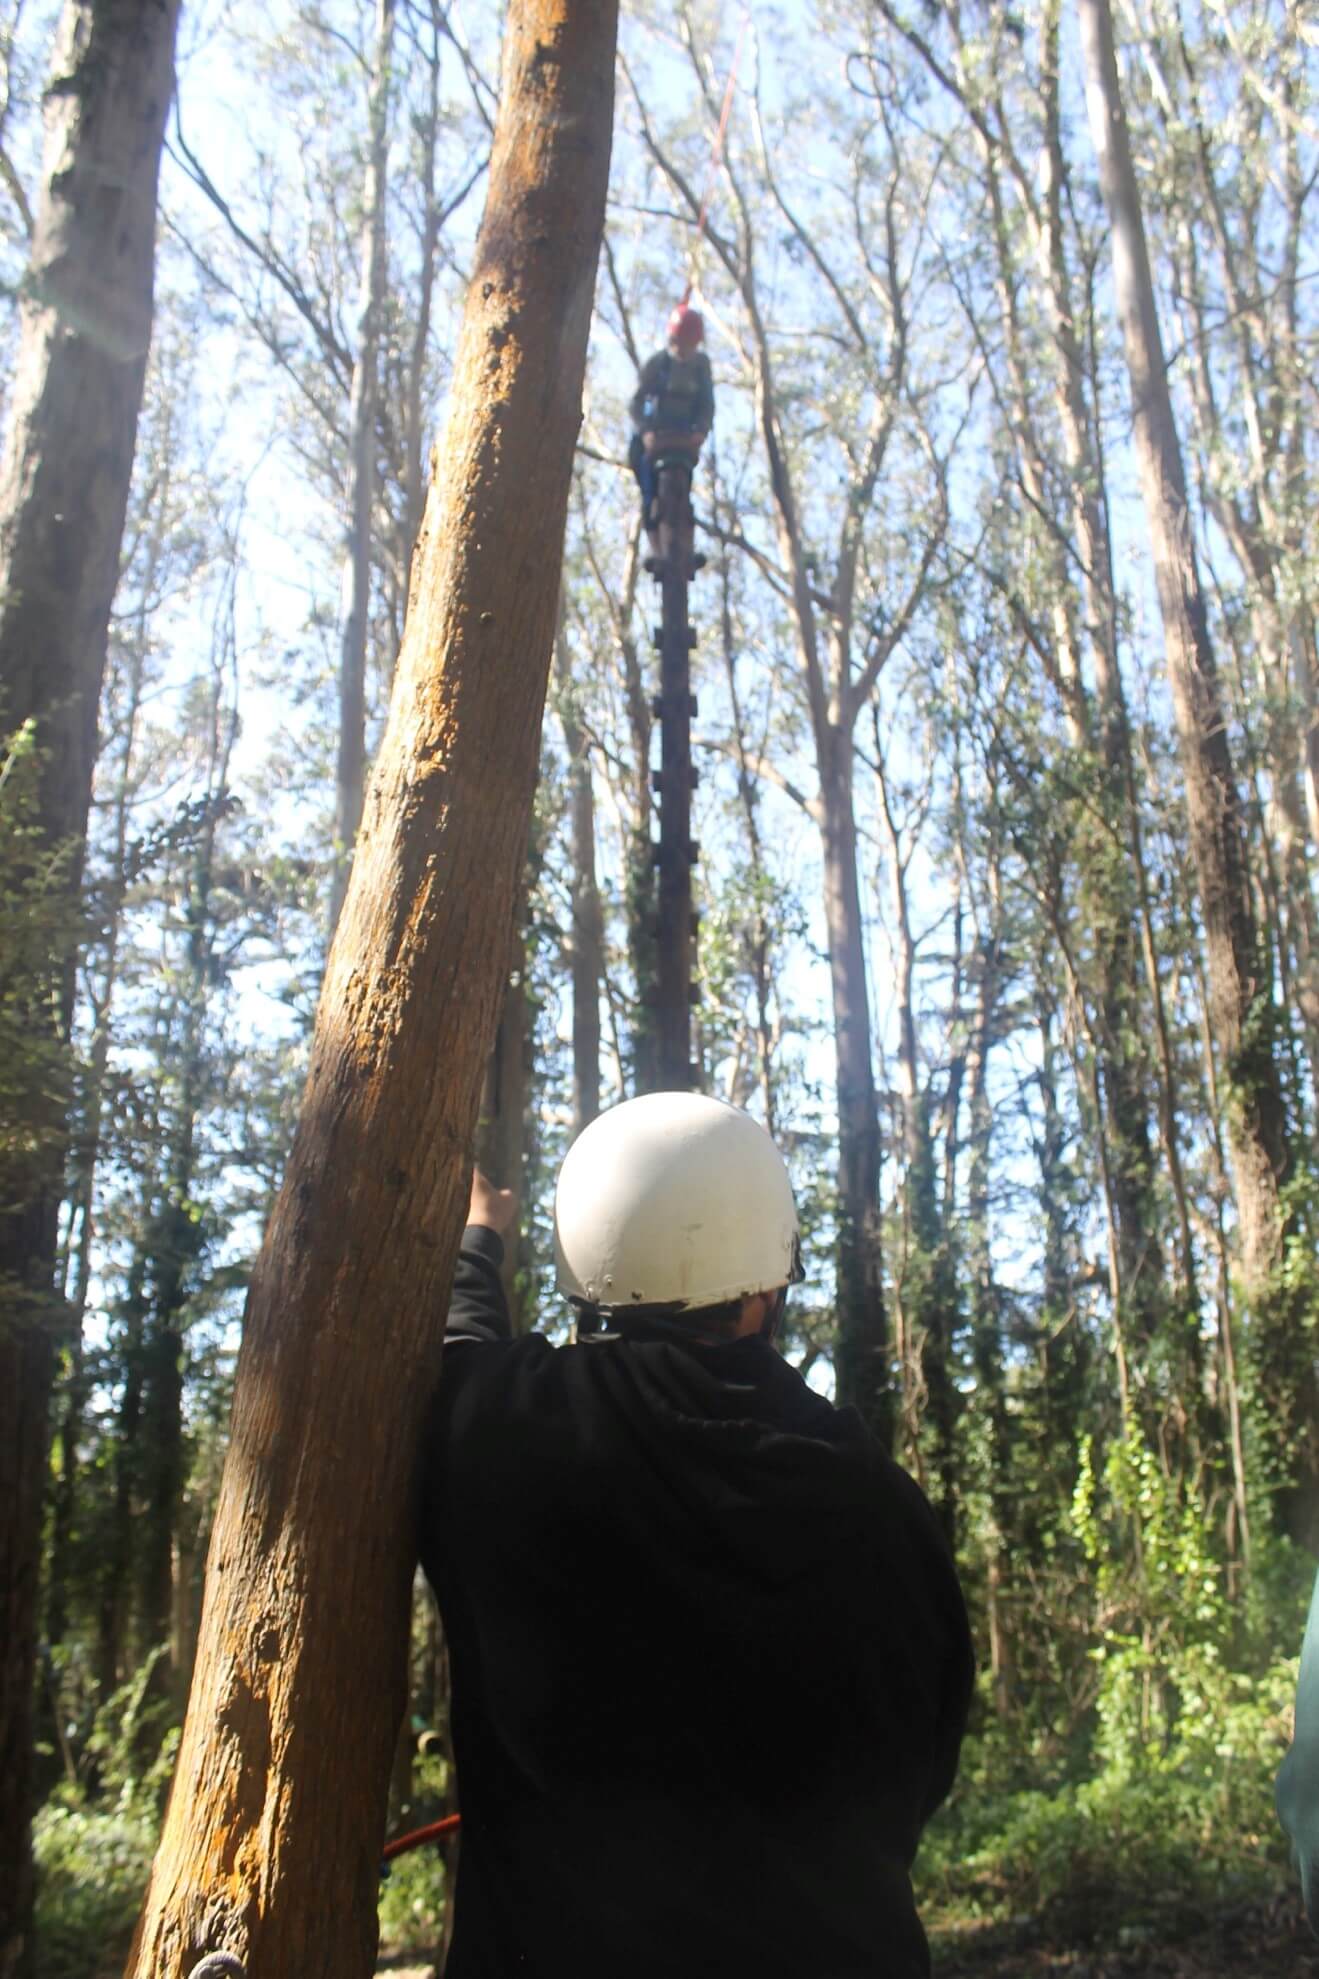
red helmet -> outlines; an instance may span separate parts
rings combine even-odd
[[[700,312],[685,303],[681,303],[674,308],[668,323],[668,341],[677,345],[680,350],[692,351],[704,341],[704,322]]]

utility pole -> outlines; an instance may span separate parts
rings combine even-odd
[[[693,977],[697,919],[692,901],[692,869],[699,851],[691,835],[691,794],[698,781],[691,757],[691,721],[697,706],[690,688],[690,654],[697,637],[688,617],[688,585],[706,560],[694,552],[694,520],[691,502],[692,453],[687,449],[661,453],[656,461],[659,516],[655,552],[645,564],[661,588],[661,620],[653,635],[660,652],[660,692],[651,709],[660,726],[661,760],[652,782],[659,802],[660,834],[653,853],[658,871],[656,1014],[659,1089],[686,1090],[699,1085],[699,1067],[693,1062],[691,1011],[699,993]]]

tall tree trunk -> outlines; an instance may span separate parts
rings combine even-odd
[[[65,0],[44,107],[43,183],[22,307],[11,426],[0,487],[0,719],[11,728],[31,718],[44,751],[38,823],[47,845],[71,847],[70,881],[78,883],[87,823],[108,618],[116,581],[152,316],[157,178],[164,122],[172,92],[177,0]],[[31,1967],[29,1840],[31,1718],[41,1517],[56,1301],[53,1282],[61,1166],[61,1121],[44,1117],[26,1124],[38,1151],[4,1179],[5,1212],[0,1215],[0,1791],[0,1973],[6,1979]],[[45,1008],[67,1032],[72,994],[71,957],[52,956],[49,983],[32,985],[33,1013]]]
[[[193,1685],[168,1814],[128,1969],[135,1978],[188,1970],[207,1951],[226,1949],[254,1972],[367,1979],[376,1949],[376,1871],[404,1676],[414,1545],[410,1500],[420,1427],[438,1368],[444,1304],[459,1241],[482,1074],[495,1030],[527,840],[610,154],[617,0],[513,0],[506,26],[501,104],[488,195],[459,345],[441,481],[432,484],[387,728],[324,984],[300,1126],[250,1292]]]
[[[726,549],[719,562],[720,604],[720,641],[733,721],[733,739],[737,765],[738,796],[745,829],[748,865],[753,901],[744,938],[746,964],[753,983],[756,1007],[755,1036],[758,1075],[766,1128],[773,1137],[777,1133],[774,1081],[774,1032],[770,1014],[775,936],[772,908],[772,881],[766,867],[759,811],[759,786],[752,771],[738,681],[736,628],[734,624],[731,553]],[[733,519],[730,506],[721,502],[717,455],[712,448],[713,500],[717,530],[723,518],[731,525]]]
[[[139,1248],[133,1254],[121,1303],[123,1383],[112,1442],[112,1488],[106,1532],[98,1563],[96,1686],[98,1705],[106,1705],[123,1679],[133,1553],[133,1532],[143,1388],[143,1343],[147,1302],[145,1253]]]
[[[1181,745],[1190,841],[1205,933],[1211,1027],[1223,1077],[1244,1278],[1253,1314],[1269,1475],[1281,1521],[1295,1536],[1319,1541],[1319,1391],[1313,1366],[1312,1321],[1280,1274],[1289,1222],[1281,1192],[1291,1166],[1285,1110],[1274,1054],[1275,1019],[1267,961],[1256,928],[1243,843],[1239,798],[1192,534],[1182,459],[1173,415],[1142,217],[1119,86],[1109,0],[1078,0],[1091,123],[1113,238],[1115,291],[1131,379],[1136,448],[1164,630],[1168,674]]]
[[[932,1497],[950,1546],[956,1543],[959,1488],[956,1436],[959,1398],[954,1376],[953,1352],[958,1300],[949,1233],[941,1217],[929,1095],[920,1078],[915,993],[916,944],[911,925],[907,885],[907,860],[890,804],[880,725],[876,711],[875,760],[882,818],[888,845],[893,905],[899,1068],[902,1100],[903,1204],[902,1257],[893,1301],[902,1307],[902,1330],[919,1359],[933,1480]]]
[[[839,1399],[856,1407],[889,1448],[893,1430],[888,1338],[883,1296],[879,1199],[881,1148],[872,1059],[869,1002],[857,866],[852,774],[852,726],[830,727],[828,754],[821,763],[820,798],[824,860],[824,888],[834,1029],[838,1126],[837,1278],[839,1291],[836,1366]]]
[[[212,903],[217,831],[226,795],[230,757],[239,726],[236,699],[225,705],[226,663],[221,648],[213,665],[207,721],[209,746],[205,813],[187,874],[183,910],[187,960],[181,974],[181,1022],[173,1042],[178,1095],[167,1139],[161,1205],[150,1229],[147,1326],[143,1347],[143,1391],[139,1470],[142,1493],[139,1577],[141,1634],[149,1650],[166,1643],[170,1652],[156,1664],[155,1688],[181,1705],[187,1674],[180,1661],[177,1589],[178,1516],[185,1483],[183,1313],[204,1234],[195,1210],[198,1123],[205,1091],[205,1022],[215,968],[216,931]]]
[[[58,1432],[59,1467],[52,1498],[49,1572],[46,1605],[46,1635],[52,1646],[63,1641],[67,1625],[70,1564],[77,1509],[78,1447],[89,1390],[82,1333],[92,1274],[96,1184],[102,1137],[102,1106],[112,1038],[111,1018],[118,968],[118,949],[123,917],[123,882],[133,784],[133,767],[143,686],[147,628],[140,615],[128,665],[128,702],[124,712],[122,756],[113,803],[110,911],[99,990],[92,992],[92,1031],[86,1071],[82,1127],[70,1161],[74,1179],[72,1210],[77,1219],[78,1235],[68,1290],[71,1359]]]
[[[604,970],[603,916],[596,874],[595,819],[590,755],[577,711],[568,644],[562,617],[557,645],[558,706],[568,759],[571,857],[571,953],[573,1104],[574,1131],[579,1133],[600,1111],[600,988]]]
[[[335,867],[331,906],[331,928],[338,922],[362,808],[365,772],[365,683],[371,571],[371,529],[375,487],[376,445],[377,353],[386,276],[386,203],[389,132],[389,90],[396,0],[377,0],[374,44],[368,102],[368,154],[364,181],[359,308],[349,408],[349,527],[344,569],[339,686],[339,720],[336,786]]]

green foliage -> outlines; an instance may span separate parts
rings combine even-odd
[[[379,1912],[382,1953],[401,1949],[431,1954],[439,1946],[444,1928],[446,1893],[445,1857],[440,1847],[429,1845],[406,1853],[391,1864],[381,1882]],[[413,1768],[410,1800],[403,1812],[403,1828],[408,1832],[438,1818],[449,1804],[449,1764],[438,1750],[417,1756]]]
[[[157,1678],[168,1652],[162,1645],[151,1652],[132,1675],[97,1713],[85,1746],[102,1791],[112,1791],[135,1807],[160,1809],[170,1781],[180,1733],[172,1705],[160,1689]]]
[[[430,1846],[412,1851],[391,1865],[380,1889],[379,1918],[382,1952],[403,1950],[432,1951],[440,1942],[444,1928],[446,1872],[438,1850]]]
[[[953,1801],[929,1831],[918,1864],[918,1895],[935,1926],[1049,1913],[1068,1941],[1162,1925],[1171,1907],[1239,1901],[1277,1887],[1287,1867],[1287,1845],[1273,1813],[1273,1778],[1283,1751],[1296,1659],[1274,1661],[1255,1675],[1203,1657],[1168,1675],[1184,1703],[1176,1734],[1164,1745],[1127,1740],[1091,1774],[1051,1780],[1043,1776],[1027,1788],[1002,1784],[1006,1761],[1011,1769],[1011,1746],[996,1727],[969,1744]],[[1119,1681],[1110,1691],[1108,1724],[1100,1744],[1112,1744],[1113,1717],[1134,1713],[1132,1687]]]
[[[180,1733],[155,1681],[165,1650],[159,1647],[97,1713],[83,1750],[84,1770],[96,1783],[96,1798],[84,1801],[81,1790],[65,1783],[45,1802],[34,1824],[34,1852],[38,1870],[37,1923],[41,1979],[99,1979],[120,1973],[147,1881]]]
[[[109,1806],[84,1807],[72,1804],[62,1793],[47,1801],[34,1825],[34,1850],[38,1875],[36,1920],[42,1979],[111,1979],[121,1971],[155,1849],[156,1811],[154,1803],[126,1791]]]
[[[39,781],[43,759],[30,721],[10,735],[0,731],[0,1203],[31,1201],[38,1188],[50,1185],[59,1170],[69,1089],[70,1057],[64,1035],[67,962],[81,928],[70,894],[70,848],[49,846],[39,813]]]

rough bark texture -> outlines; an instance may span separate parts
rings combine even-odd
[[[156,193],[163,125],[172,92],[177,0],[69,0],[61,17],[45,105],[43,185],[24,295],[10,432],[0,485],[0,719],[9,729],[31,718],[47,755],[41,780],[40,823],[48,843],[71,846],[70,881],[77,883],[88,814],[107,626],[116,580],[152,315]],[[53,1346],[55,1225],[61,1166],[60,1122],[30,1122],[39,1147],[23,1172],[5,1175],[5,1200],[20,1205],[0,1218],[0,1971],[9,1977],[30,1967],[28,1813],[39,1540]],[[67,1027],[72,984],[66,958],[52,957],[51,983],[33,986],[33,1011],[51,1011]]]
[[[363,221],[358,322],[349,411],[350,513],[344,570],[339,689],[340,708],[336,784],[336,869],[331,908],[332,926],[340,912],[362,806],[365,771],[365,682],[371,565],[371,525],[375,485],[376,441],[377,346],[386,279],[386,209],[389,83],[395,16],[394,0],[377,0],[374,47],[368,105],[368,152],[363,194]]]
[[[1192,534],[1181,453],[1172,409],[1139,198],[1120,92],[1109,0],[1078,0],[1090,118],[1113,239],[1115,292],[1132,386],[1134,433],[1163,625],[1168,673],[1181,747],[1190,841],[1205,932],[1209,1021],[1225,1087],[1243,1275],[1254,1314],[1264,1407],[1269,1416],[1270,1470],[1285,1521],[1295,1534],[1319,1538],[1319,1405],[1312,1356],[1303,1337],[1307,1319],[1281,1281],[1287,1222],[1281,1193],[1290,1165],[1286,1115],[1274,1054],[1274,1023],[1269,966],[1255,923],[1235,775]]]
[[[513,0],[506,29],[502,99],[486,209],[460,339],[441,479],[431,487],[390,713],[324,985],[300,1127],[250,1292],[229,1451],[213,1535],[195,1676],[169,1810],[128,1970],[139,1979],[188,1972],[203,1953],[224,1949],[257,1973],[362,1979],[374,1969],[377,1864],[403,1683],[413,1547],[411,1496],[418,1427],[438,1365],[444,1303],[462,1223],[481,1077],[494,1033],[527,837],[607,176],[612,118],[616,0]]]

